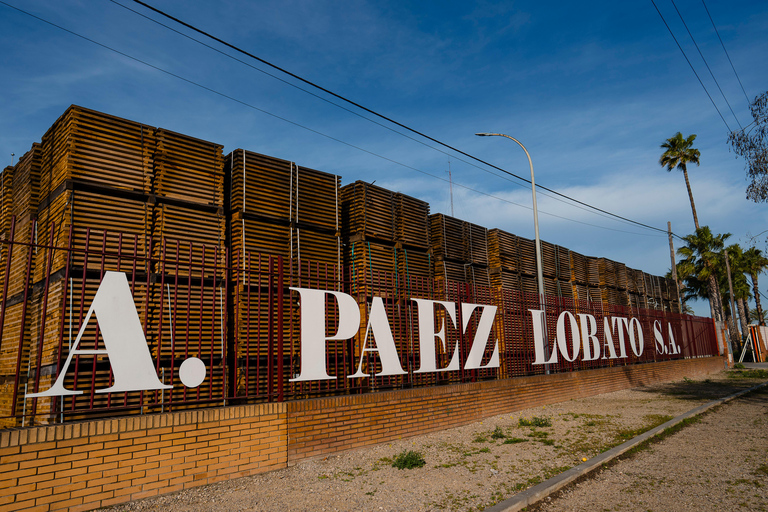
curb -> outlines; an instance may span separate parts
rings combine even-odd
[[[762,387],[768,386],[768,381],[734,394],[705,404],[691,410],[624,443],[598,455],[587,461],[543,482],[536,485],[486,509],[485,512],[517,512],[540,501],[555,492],[567,486],[579,478],[588,474],[647,440],[687,419],[700,414],[712,408],[732,400]]]

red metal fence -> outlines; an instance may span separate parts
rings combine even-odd
[[[713,355],[719,353],[711,319],[657,311],[545,297],[547,353],[560,352],[556,363],[534,364],[534,310],[540,310],[539,297],[511,291],[303,261],[237,251],[232,253],[193,243],[164,240],[160,247],[153,247],[151,238],[88,230],[78,235],[71,230],[66,240],[55,240],[53,227],[48,241],[15,236],[13,224],[9,238],[0,243],[0,427],[69,421],[89,417],[145,413],[257,401],[281,401],[333,394],[345,394],[542,374]],[[55,382],[81,328],[99,284],[107,271],[125,272],[159,379],[173,389],[98,394],[114,382],[108,356],[77,354],[65,373],[65,388],[82,394],[53,398],[24,398],[28,394],[45,391]],[[301,372],[300,294],[290,287],[337,291],[353,296],[361,311],[361,328],[353,338],[326,342],[326,369],[332,379],[292,382]],[[436,333],[445,326],[445,344],[435,338],[437,368],[446,369],[458,346],[459,370],[420,373],[420,342],[417,306],[413,298],[456,304],[457,318],[452,322],[444,306],[435,306]],[[378,344],[367,326],[374,296],[381,299],[404,374],[381,376],[381,362],[373,349]],[[497,309],[482,364],[486,366],[498,339],[499,367],[467,370],[464,365],[479,325],[480,309],[462,319],[462,304],[496,305]],[[569,326],[581,315],[591,315],[595,322],[590,333],[601,348],[601,357],[586,361],[583,354],[571,361],[563,356],[562,347],[572,350],[580,335]],[[196,388],[185,387],[178,376],[181,363],[191,357],[201,358],[208,370],[204,382]],[[91,319],[83,329],[78,351],[105,349],[97,319]],[[625,357],[619,357],[618,335],[630,337],[628,326],[639,326],[645,335],[644,347],[638,356],[624,339]],[[326,333],[336,333],[340,313],[333,300],[326,301]],[[680,353],[659,352],[654,332],[660,333],[666,346],[671,331]],[[608,358],[603,319],[607,318],[618,357]],[[375,376],[349,379],[358,369]],[[564,328],[558,349],[558,319]]]

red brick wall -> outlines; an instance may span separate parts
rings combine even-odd
[[[672,361],[503,380],[327,398],[287,403],[288,443],[288,457],[289,463],[373,444],[466,424],[499,414],[627,388],[680,379],[684,376],[694,378],[724,369],[724,360],[719,357],[706,358]]]
[[[88,510],[214,482],[273,470],[309,458],[461,425],[506,412],[653,383],[706,375],[724,368],[723,358],[713,357],[522,378],[272,404],[238,406],[30,428],[0,431],[0,511]]]
[[[64,425],[39,427],[3,432],[0,436],[0,510],[88,510],[209,483],[286,467],[286,437],[285,404],[262,404],[108,420],[98,420]]]

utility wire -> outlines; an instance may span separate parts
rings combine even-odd
[[[693,36],[676,4],[674,0],[671,0],[671,2],[677,12],[680,19],[694,44],[698,52],[709,72],[722,96],[733,116],[736,120],[739,128],[743,130],[743,128],[738,119],[713,73],[703,54]]]
[[[716,104],[707,90],[698,74],[688,58],[674,34],[665,19],[654,0],[651,0],[652,3],[679,49],[702,87],[727,128],[730,133],[732,131]]]
[[[486,173],[504,180],[516,186],[527,189],[529,187],[502,175],[468,160],[454,155],[454,154],[426,142],[362,114],[280,77],[204,42],[150,17],[115,0],[109,1],[149,21],[165,28],[189,40],[199,44],[223,56],[233,60],[289,86],[301,91],[311,96],[394,133],[435,151],[439,152]],[[542,196],[548,197],[559,202],[608,219],[617,220],[615,216],[596,211],[592,208],[585,207],[544,192],[540,192]],[[634,225],[634,223],[618,218],[619,222]],[[520,178],[513,174],[514,178]]]
[[[716,34],[717,34],[718,38],[731,66],[734,73],[740,85],[748,104],[748,105],[752,105],[742,83],[738,74],[735,69],[734,65],[731,60],[729,55],[722,40],[704,0],[702,2],[714,29]]]
[[[91,43],[160,72],[217,95],[267,115],[331,140],[416,172],[447,182],[449,181],[442,177],[403,163],[347,142],[263,109],[239,99],[147,62],[85,36],[24,10],[0,0],[1,4]],[[580,221],[544,211],[538,210],[542,214],[580,224],[597,228],[643,236],[663,236],[616,229]],[[507,199],[475,189],[457,182],[452,184],[465,189],[500,201],[530,210],[532,207],[516,203]]]
[[[313,82],[291,72],[202,30],[140,0],[133,0],[134,2],[143,6],[164,17],[169,19],[244,55],[256,60],[308,85],[309,85],[375,116],[385,120],[410,132],[425,138],[435,143],[497,170],[514,177],[530,185],[530,180],[499,167],[412,128],[325,88]],[[648,225],[613,213],[599,208],[566,195],[544,186],[538,186],[540,188],[586,207],[623,220],[627,222],[667,234],[666,230]]]

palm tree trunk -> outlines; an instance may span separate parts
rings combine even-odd
[[[714,275],[710,274],[708,281],[708,290],[710,303],[714,309],[715,315],[713,318],[717,321],[724,322],[725,318],[723,306],[719,296],[719,290]]]
[[[762,309],[760,300],[760,296],[758,288],[758,277],[756,273],[752,273],[751,276],[753,284],[754,298],[755,298],[756,308],[759,320],[759,324],[764,325],[762,313]]]
[[[747,314],[743,299],[738,299],[736,303],[738,308],[738,312],[740,317],[740,322],[742,330],[742,336],[745,337],[749,334],[748,325],[748,321]]]
[[[695,205],[691,188],[687,172],[687,170],[684,166],[682,170],[683,172],[685,181],[691,205],[696,230],[700,229],[699,222],[697,216]]]

